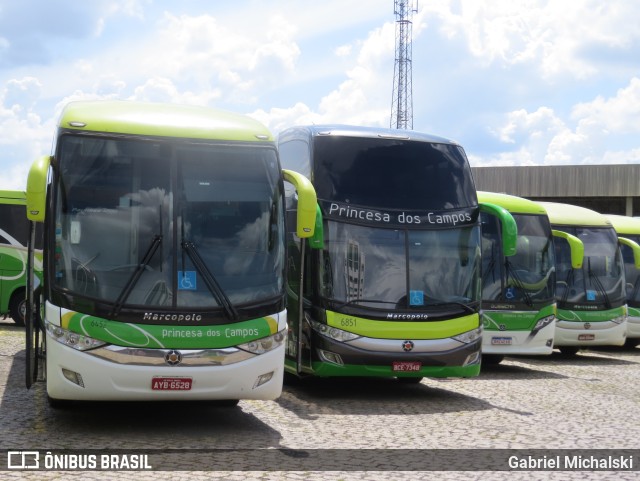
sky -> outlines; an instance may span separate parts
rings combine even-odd
[[[248,115],[264,123],[275,134],[292,125],[333,123],[390,127],[395,57],[396,20],[393,0],[241,0],[227,1],[201,0],[0,0],[0,189],[25,189],[28,167],[38,157],[51,154],[56,122],[66,102],[84,99],[114,99],[182,103],[220,108]],[[640,163],[640,2],[627,0],[413,0],[417,10],[412,17],[412,73],[413,129],[453,139],[463,145],[472,166]]]

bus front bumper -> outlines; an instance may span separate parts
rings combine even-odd
[[[621,322],[607,321],[586,322],[582,321],[570,321],[557,319],[554,342],[555,347],[566,346],[578,346],[582,347],[595,346],[620,346],[624,344],[627,336],[627,320]]]
[[[138,364],[115,362],[93,354],[89,351],[79,351],[59,343],[47,332],[46,344],[47,352],[47,391],[50,398],[64,400],[87,400],[102,401],[187,400],[276,399],[281,393],[283,376],[284,344],[273,350],[236,363],[224,365],[203,365],[197,366],[186,364],[171,365],[157,363],[157,359],[151,364],[144,365],[146,356],[140,355]],[[200,350],[203,358],[207,359],[207,350]]]
[[[528,331],[512,331],[508,330],[502,331],[484,329],[483,333],[482,350],[483,354],[510,355],[549,355],[553,351],[555,323],[551,323],[535,333]]]
[[[640,317],[632,316],[628,316],[627,333],[627,338],[636,339],[640,339]]]
[[[384,340],[365,338],[360,338],[356,346],[351,342],[340,342],[313,332],[312,344],[314,348],[312,354],[312,370],[314,375],[322,377],[343,376],[406,377],[432,377],[436,378],[477,376],[480,371],[480,362],[481,338],[469,343],[463,343],[452,339],[420,340]]]

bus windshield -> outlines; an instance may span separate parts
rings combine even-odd
[[[479,288],[478,277],[480,254],[477,248],[480,232],[479,225],[443,230],[408,230],[375,228],[329,221],[324,249],[321,253],[319,276],[321,295],[337,304],[349,304],[365,307],[389,310],[400,309],[423,309],[428,306],[445,306],[468,312],[468,304],[479,301]]]
[[[615,231],[611,228],[568,227],[563,226],[562,230],[579,238],[584,244],[584,260],[582,269],[571,269],[569,244],[564,240],[556,238],[557,299],[562,303],[566,303],[603,306],[607,308],[616,307],[624,303],[625,291],[622,261]]]
[[[424,210],[441,210],[478,205],[469,165],[462,149],[456,145],[381,138],[333,136],[316,136],[314,144],[314,155],[315,161],[313,182],[319,199],[372,208]]]
[[[257,302],[282,295],[284,261],[281,175],[274,147],[173,140],[147,140],[131,137],[112,137],[64,134],[58,144],[54,226],[55,230],[54,290],[73,298],[94,298],[112,305],[118,310],[124,306],[215,309]]]
[[[636,307],[640,306],[640,270],[635,267],[635,262],[632,249],[624,244],[620,244],[624,264],[626,284],[626,290],[627,300],[630,306]],[[640,235],[621,234],[621,236],[638,243],[640,242]]]
[[[500,248],[499,225],[495,217],[482,214],[483,276],[483,299],[489,301],[512,302],[523,302],[532,307],[535,302],[549,302],[554,297],[555,271],[555,260],[550,225],[547,216],[519,214],[513,213],[518,228],[517,251],[514,256],[504,257]]]

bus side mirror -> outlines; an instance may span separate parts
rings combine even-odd
[[[508,257],[515,255],[517,247],[517,225],[515,220],[511,214],[504,208],[495,204],[483,202],[479,204],[480,211],[488,214],[497,217],[501,225],[502,241],[502,247],[504,255]]]
[[[558,237],[564,239],[568,242],[570,248],[571,254],[571,260],[572,268],[577,269],[581,268],[583,263],[584,255],[584,245],[581,240],[574,236],[565,232],[553,229],[552,232],[553,236]]]
[[[315,191],[310,181],[303,175],[287,169],[283,169],[283,173],[284,179],[294,185],[298,193],[297,214],[297,224],[296,235],[301,238],[309,238],[313,236],[315,231],[317,212],[317,199]]]
[[[622,237],[618,238],[619,243],[627,246],[631,248],[633,253],[635,268],[640,270],[640,245],[630,239]]]
[[[52,159],[50,156],[43,156],[36,160],[32,165],[29,172],[27,181],[26,202],[26,210],[27,218],[34,222],[44,222],[45,216],[46,196],[47,180],[49,167]]]

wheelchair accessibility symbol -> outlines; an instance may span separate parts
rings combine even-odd
[[[412,290],[410,292],[410,305],[413,306],[419,306],[424,305],[424,291]]]
[[[178,290],[197,290],[196,283],[196,271],[178,271]]]

